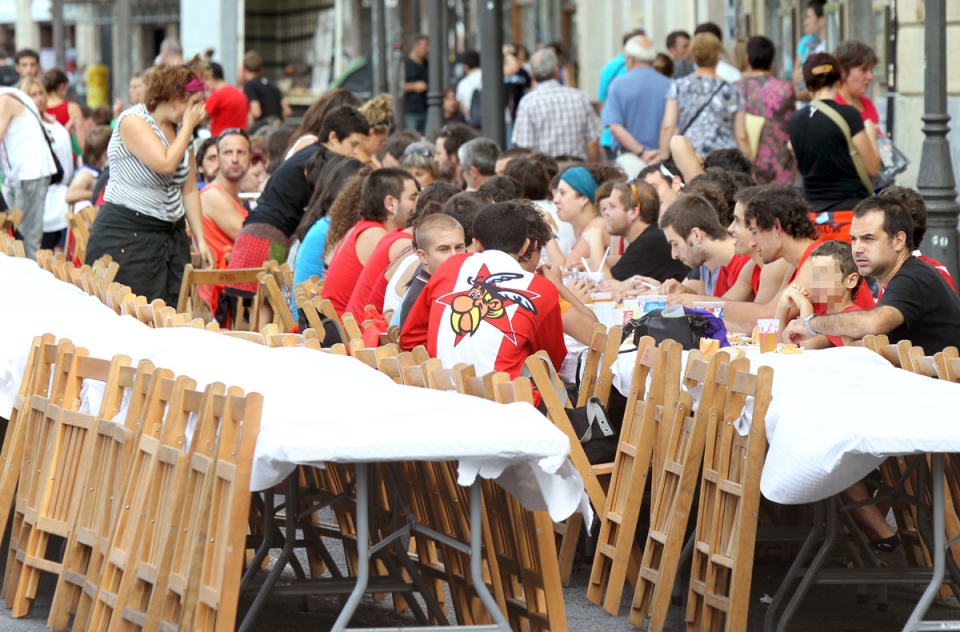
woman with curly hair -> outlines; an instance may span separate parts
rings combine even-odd
[[[143,101],[123,112],[118,118],[107,149],[110,172],[104,198],[89,238],[87,256],[92,261],[108,253],[121,266],[116,280],[151,301],[160,298],[172,305],[177,302],[185,265],[190,262],[190,243],[186,230],[187,221],[205,267],[214,267],[213,254],[206,243],[196,179],[196,161],[190,146],[193,131],[206,115],[203,102],[205,69],[198,55],[186,65],[155,68]]]
[[[359,109],[370,125],[370,130],[368,140],[358,153],[357,158],[362,162],[378,168],[383,166],[376,160],[375,155],[382,150],[385,139],[389,133],[394,114],[392,95],[384,93],[374,97],[362,105]]]

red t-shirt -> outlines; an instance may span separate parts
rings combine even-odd
[[[860,114],[864,121],[870,120],[879,126],[879,115],[877,109],[870,98],[863,96],[859,96],[863,110]],[[835,102],[839,105],[846,105],[847,103],[838,91],[835,98]]]
[[[944,278],[950,287],[956,292],[956,287],[948,269],[943,264],[938,261],[921,254],[915,256],[919,259],[933,266]]]
[[[216,136],[226,129],[238,128],[243,130],[247,129],[249,106],[247,98],[242,91],[231,85],[227,85],[213,92],[205,101],[205,108],[211,118],[210,129],[212,135]]]
[[[861,286],[854,301],[859,308],[865,310],[869,310],[876,306],[876,302],[869,290],[864,282]],[[804,264],[809,258],[816,247],[821,242],[815,242],[810,244],[803,254],[797,266],[793,271],[787,284],[793,283],[797,274]]]
[[[516,260],[501,251],[486,251],[478,254],[466,253],[452,257],[438,268],[411,309],[400,334],[400,347],[408,350],[424,344],[431,357],[439,358],[444,366],[453,366],[460,362],[474,364],[478,375],[494,371],[505,371],[513,379],[519,377],[527,357],[545,349],[556,368],[560,367],[566,355],[558,292],[552,283],[540,276],[524,271]]]
[[[374,291],[378,280],[384,278],[384,274],[390,264],[390,250],[393,244],[402,239],[411,239],[411,235],[401,228],[389,233],[382,238],[371,255],[358,278],[346,307],[345,311],[356,316],[362,315],[367,305],[372,305],[382,312],[386,283],[381,289],[378,297]]]
[[[842,336],[838,336],[826,335],[827,338],[834,347],[840,347],[844,346],[843,340]],[[862,311],[862,308],[858,305],[854,304],[842,310],[840,313],[845,313],[858,311]],[[817,316],[822,316],[827,315],[826,310],[822,307],[814,311]]]
[[[376,227],[385,228],[381,222],[366,220],[361,220],[348,231],[339,244],[329,266],[321,293],[321,297],[330,301],[338,315],[342,315],[345,311],[356,283],[365,265],[359,261],[356,252],[356,241],[359,235],[368,229]]]
[[[762,269],[761,265],[758,264],[754,266],[751,276],[751,285],[753,289],[755,295],[759,295],[760,284]]]
[[[721,267],[715,283],[714,292],[714,297],[722,297],[728,290],[734,286],[744,266],[752,259],[748,256],[744,255],[735,255],[727,265]]]

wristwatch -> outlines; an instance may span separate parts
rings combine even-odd
[[[811,322],[812,318],[816,316],[815,314],[809,314],[801,320],[803,324],[811,335],[815,336],[819,335],[817,331],[812,327]]]

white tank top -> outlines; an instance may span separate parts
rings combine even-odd
[[[56,173],[56,167],[39,117],[39,113],[33,101],[26,93],[14,88],[0,87],[0,98],[7,94],[16,99],[26,108],[23,113],[12,119],[0,144],[0,153],[2,159],[6,182],[10,184],[22,181],[36,180]]]
[[[396,312],[400,309],[403,296],[397,294],[398,285],[405,272],[419,263],[419,257],[414,253],[407,256],[398,266],[396,271],[388,283],[384,297],[383,312],[392,309]]]

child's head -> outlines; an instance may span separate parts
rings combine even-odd
[[[849,243],[835,240],[820,243],[811,254],[812,276],[811,298],[812,302],[825,305],[829,314],[845,301],[854,299],[862,281]]]
[[[96,125],[88,132],[82,157],[85,164],[97,169],[102,169],[106,162],[106,155],[107,149],[112,133],[112,129],[107,125]]]

